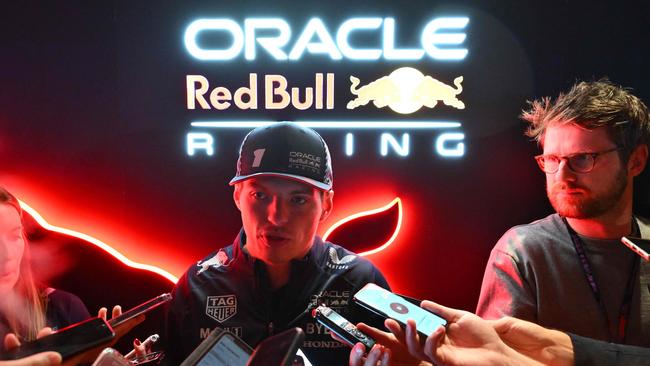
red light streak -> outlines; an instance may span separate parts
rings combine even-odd
[[[156,266],[134,262],[121,253],[102,241],[91,236],[75,231],[55,226],[50,224],[34,209],[24,202],[20,201],[22,209],[31,215],[39,225],[48,230],[81,239],[90,243],[100,248],[120,261],[125,265],[129,267],[148,271],[156,273],[174,283],[178,282],[178,278],[170,273]]]
[[[136,262],[131,260],[123,254],[115,249],[110,245],[92,236],[72,230],[52,225],[45,220],[36,210],[23,201],[20,201],[22,209],[31,215],[38,224],[47,230],[74,237],[85,241],[94,245],[114,257],[128,267],[149,271],[158,274],[173,283],[177,282],[178,278],[167,271],[161,268],[151,265]],[[344,218],[338,221],[327,230],[323,236],[323,240],[327,240],[331,233],[346,223],[359,218],[376,214],[389,210],[394,206],[398,204],[398,220],[394,231],[390,238],[382,245],[374,249],[360,253],[359,256],[366,256],[380,252],[390,246],[396,239],[402,227],[403,213],[401,198],[397,197],[386,205],[378,208],[357,213]]]
[[[333,231],[344,224],[355,219],[366,216],[370,216],[388,210],[397,204],[398,206],[398,221],[395,230],[390,238],[382,245],[374,249],[360,253],[358,254],[361,256],[365,256],[379,252],[385,249],[393,243],[400,231],[402,224],[403,212],[401,200],[398,196],[388,204],[382,207],[375,209],[356,213],[338,221],[327,230],[323,236],[323,240],[326,240]]]

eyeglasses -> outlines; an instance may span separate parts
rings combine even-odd
[[[555,155],[542,155],[534,156],[541,170],[549,174],[553,174],[557,172],[561,161],[566,160],[569,168],[576,173],[587,173],[594,169],[596,158],[601,155],[620,150],[623,148],[617,147],[599,152],[583,153],[578,153],[560,157]]]

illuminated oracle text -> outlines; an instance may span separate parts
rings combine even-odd
[[[376,60],[381,59],[395,61],[409,60],[414,61],[421,60],[426,55],[435,60],[462,60],[468,55],[468,49],[461,47],[466,38],[465,29],[470,21],[468,17],[436,17],[427,22],[420,32],[420,45],[416,48],[401,48],[396,45],[397,24],[394,18],[367,17],[351,18],[342,22],[335,33],[331,32],[320,18],[310,18],[296,38],[292,36],[292,28],[288,22],[281,18],[245,18],[243,26],[230,18],[208,18],[196,20],[189,24],[184,33],[184,45],[189,54],[197,59],[205,61],[228,61],[239,57],[243,54],[246,61],[255,61],[258,56],[258,48],[263,49],[268,56],[278,61],[298,61],[306,54],[324,56],[336,62],[343,59],[356,60]],[[351,40],[356,34],[374,32],[380,35],[380,44],[371,44],[364,47],[355,46]],[[225,44],[215,45],[209,42],[210,37],[225,40]]]

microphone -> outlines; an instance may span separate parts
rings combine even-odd
[[[325,292],[336,278],[340,275],[337,273],[333,273],[335,274],[330,274],[330,276],[323,284],[319,289],[318,294],[314,302],[310,302],[307,306],[305,310],[288,323],[287,322],[287,327],[291,327],[301,319],[305,315],[311,314],[312,310],[318,307]]]

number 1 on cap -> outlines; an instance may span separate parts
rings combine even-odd
[[[254,151],[253,152],[254,156],[254,160],[252,164],[252,167],[259,167],[264,154],[266,149],[258,149]]]

